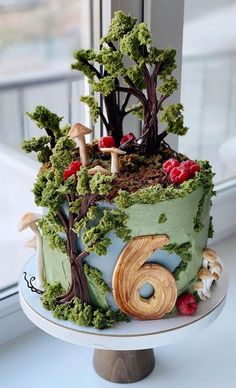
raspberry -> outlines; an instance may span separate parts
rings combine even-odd
[[[68,168],[74,170],[75,172],[79,171],[82,165],[83,164],[79,161],[73,161],[69,164]]]
[[[188,180],[188,173],[185,171],[180,168],[182,167],[175,167],[171,170],[170,175],[170,179],[172,183],[176,184],[180,184],[185,181]]]
[[[101,137],[99,140],[99,148],[110,148],[115,147],[115,142],[113,137],[111,136],[107,136],[105,137]]]
[[[195,175],[197,171],[198,173],[200,170],[201,169],[199,164],[197,163],[193,164],[192,166],[190,166],[189,171],[189,175],[192,179]]]
[[[176,305],[178,312],[182,315],[193,315],[197,310],[197,300],[194,295],[188,292],[188,293],[183,294],[177,298]]]
[[[180,164],[180,168],[188,173],[188,178],[192,178],[194,177],[196,172],[200,171],[200,165],[194,161],[192,160],[186,160],[188,161],[184,161]]]
[[[78,171],[79,171],[82,165],[83,164],[79,161],[72,161],[64,172],[63,177],[65,181],[67,179]]]
[[[64,172],[63,176],[64,180],[68,179],[68,178],[74,174],[75,174],[75,171],[73,169],[69,168],[67,168]]]
[[[137,139],[136,138],[134,134],[130,132],[130,133],[127,134],[123,136],[120,142],[120,145],[124,144],[128,142],[132,142]]]
[[[163,168],[166,173],[169,174],[170,174],[171,170],[175,167],[178,167],[179,166],[179,162],[175,159],[173,158],[168,159],[163,165]]]

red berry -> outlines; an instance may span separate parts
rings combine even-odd
[[[196,172],[199,171],[200,171],[200,165],[194,161],[192,160],[186,160],[188,161],[184,161],[180,164],[180,168],[188,173],[188,177],[191,178],[193,178],[194,177]]]
[[[178,167],[179,166],[179,162],[175,159],[173,158],[168,159],[163,165],[163,168],[166,173],[169,174],[170,174],[171,170],[175,167]]]
[[[189,176],[192,178],[195,176],[196,172],[199,172],[201,168],[199,164],[197,163],[193,164],[191,167],[190,165],[189,172]]]
[[[107,136],[105,137],[101,137],[99,140],[99,148],[108,148],[115,147],[115,142],[113,137],[111,136]]]
[[[73,161],[69,164],[68,168],[74,170],[74,172],[75,172],[79,171],[82,165],[83,164],[79,161]]]
[[[74,174],[75,174],[75,171],[73,169],[69,168],[67,168],[64,172],[63,176],[64,180],[68,179],[68,178]]]
[[[182,315],[193,315],[197,310],[197,300],[194,295],[188,292],[188,293],[183,294],[177,298],[176,305],[178,312]]]
[[[67,179],[78,171],[79,171],[82,165],[83,164],[79,161],[72,161],[69,165],[65,170],[63,176],[65,181]]]
[[[136,138],[134,134],[130,132],[130,133],[127,134],[123,136],[120,142],[120,145],[122,145],[122,144],[136,140]]]
[[[170,179],[172,183],[176,184],[180,184],[188,179],[188,173],[180,168],[181,167],[175,167],[171,170],[170,175]]]

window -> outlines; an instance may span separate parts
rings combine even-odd
[[[185,5],[183,44],[182,91],[182,99],[185,109],[185,120],[190,129],[188,134],[184,137],[179,139],[180,150],[196,159],[209,159],[216,173],[215,184],[229,180],[236,176],[236,168],[231,168],[236,162],[227,162],[226,158],[233,140],[235,144],[234,159],[236,152],[236,117],[235,113],[236,93],[236,55],[235,38],[236,32],[235,27],[236,5],[235,1],[228,0],[202,1],[187,0]],[[227,29],[225,22],[227,19]]]
[[[78,73],[70,71],[73,50],[83,47],[90,47],[90,1],[84,0],[13,0],[9,1],[0,0],[0,149],[0,173],[2,185],[0,196],[1,217],[0,222],[0,289],[6,295],[8,288],[17,283],[22,266],[34,251],[24,246],[24,242],[33,237],[31,231],[25,231],[23,237],[17,230],[17,225],[21,216],[27,211],[40,212],[34,205],[33,196],[31,192],[38,167],[37,163],[32,157],[24,154],[20,146],[23,140],[39,134],[39,129],[26,117],[25,112],[33,110],[36,105],[43,105],[64,118],[64,122],[83,121],[85,113],[82,103],[79,107],[80,94],[84,94],[84,81]]]

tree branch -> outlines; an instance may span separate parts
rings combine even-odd
[[[69,230],[68,231],[69,227],[68,222],[66,218],[63,213],[59,210],[57,211],[57,215],[60,220],[66,231],[66,235],[67,234]]]
[[[91,64],[90,64],[88,60],[86,60],[82,59],[84,60],[80,60],[89,67],[91,71],[95,73],[98,79],[99,79],[103,78],[99,71]]]
[[[127,93],[127,94],[121,108],[121,113],[124,114],[125,114],[125,110],[131,96],[131,93]]]
[[[119,86],[117,90],[121,91],[122,92],[129,93],[133,95],[139,99],[142,103],[144,105],[146,104],[147,100],[145,95],[136,88],[134,89],[133,87],[127,88],[129,87],[123,87]]]
[[[89,255],[89,252],[85,251],[84,251],[80,253],[76,256],[75,260],[77,261],[82,260]]]
[[[132,107],[134,108],[131,108],[128,110],[124,112],[124,116],[125,116],[132,112],[136,110],[137,107]]]
[[[157,107],[157,113],[159,111],[161,107],[163,102],[170,96],[166,95],[161,95],[161,96],[158,102]]]
[[[162,62],[157,62],[154,68],[153,72],[151,76],[151,77],[154,81],[155,79],[158,75],[160,70],[160,68],[162,64]]]
[[[164,130],[161,134],[158,135],[158,139],[160,143],[165,137],[166,137],[168,133]]]
[[[110,128],[109,129],[109,125],[106,118],[101,109],[101,107],[99,107],[99,114],[108,132]]]

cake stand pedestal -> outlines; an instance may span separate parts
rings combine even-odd
[[[77,326],[71,322],[60,320],[53,317],[51,312],[44,309],[40,301],[40,295],[33,293],[28,287],[22,275],[19,286],[20,302],[25,313],[32,322],[41,329],[53,336],[71,343],[95,348],[94,359],[94,367],[97,373],[107,380],[120,383],[131,383],[142,379],[149,375],[153,369],[155,362],[153,348],[173,343],[184,339],[197,333],[211,324],[218,316],[221,312],[225,303],[228,286],[228,278],[224,268],[221,277],[213,287],[212,298],[198,304],[198,310],[196,314],[190,317],[171,314],[165,319],[150,321],[137,321],[133,320],[128,323],[119,323],[113,328],[98,331],[94,328]],[[31,259],[25,266],[24,271],[27,272],[28,277],[34,276],[35,272],[35,259]]]

